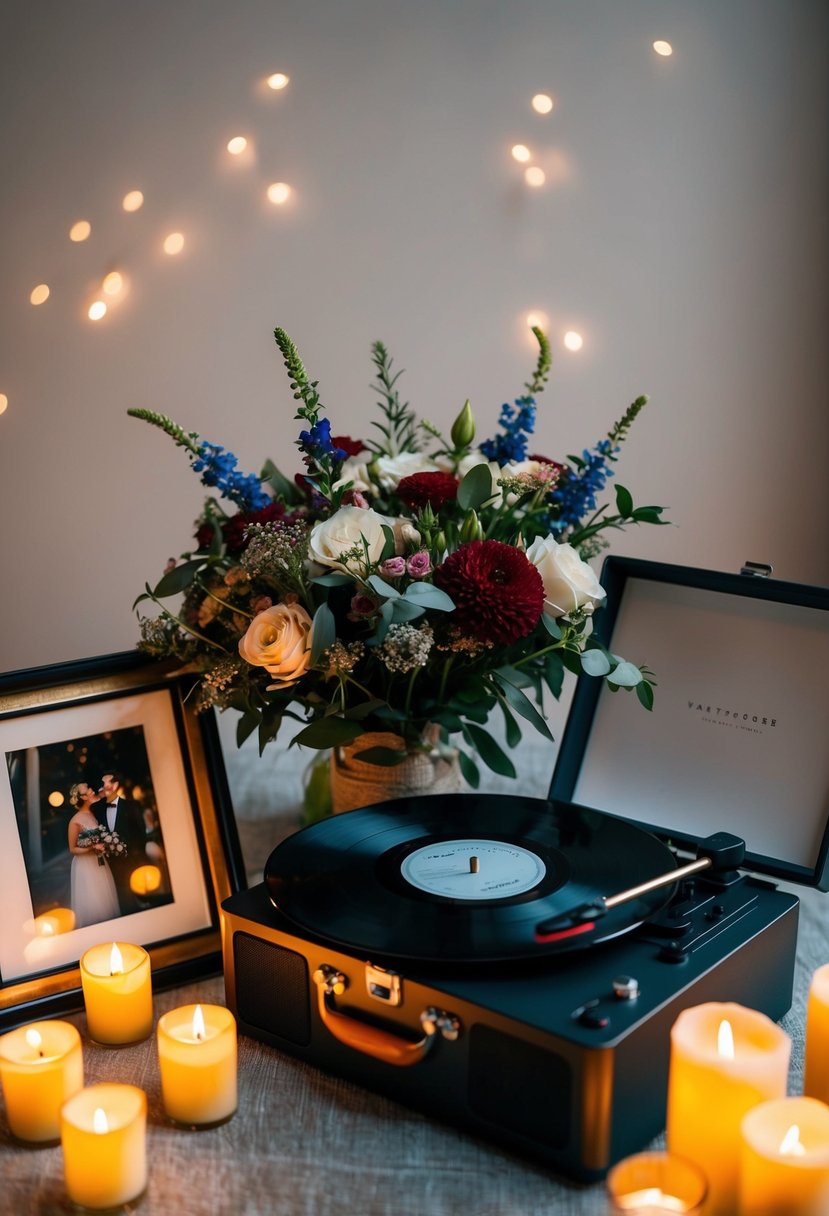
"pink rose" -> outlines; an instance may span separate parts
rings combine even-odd
[[[410,577],[417,579],[425,577],[431,570],[431,562],[429,553],[425,550],[421,550],[410,557],[406,564],[406,569]]]
[[[391,557],[380,564],[380,572],[388,577],[400,577],[406,572],[406,563],[403,557]]]

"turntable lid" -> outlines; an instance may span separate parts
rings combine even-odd
[[[595,616],[595,633],[612,652],[653,669],[657,683],[653,713],[644,711],[628,694],[610,692],[601,680],[580,678],[552,779],[551,798],[618,814],[687,846],[721,829],[739,835],[747,842],[747,868],[825,890],[829,889],[829,767],[829,590],[803,585],[620,558],[607,559],[600,579],[608,594],[606,607]]]

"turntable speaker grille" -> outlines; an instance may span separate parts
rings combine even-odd
[[[560,1149],[567,1145],[570,1135],[572,1099],[572,1077],[569,1065],[558,1055],[479,1023],[470,1029],[468,1098],[470,1107],[476,1115],[499,1127],[504,1128],[552,1149]]]
[[[307,1046],[310,1041],[310,1007],[308,967],[305,959],[301,954],[237,931],[233,940],[237,1012],[240,1020],[250,1026],[299,1046]]]

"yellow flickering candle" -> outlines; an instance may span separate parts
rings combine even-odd
[[[61,1140],[63,1148],[66,1189],[70,1200],[77,1206],[93,1210],[109,1210],[132,1202],[145,1191],[147,1180],[146,1147],[146,1124],[147,1100],[144,1091],[131,1085],[104,1083],[85,1088],[65,1103],[61,1112]]]
[[[157,1039],[163,1102],[168,1117],[175,1122],[190,1127],[212,1127],[229,1120],[237,1108],[237,1039],[235,1019],[227,1008],[214,1005],[188,1005],[173,1010],[158,1018]]]
[[[762,1013],[731,1003],[711,1003],[684,1010],[672,1027],[668,1101],[667,1140],[669,1151],[695,1162],[708,1177],[709,1194],[703,1210],[707,1216],[734,1216],[737,1206],[741,1120],[748,1111],[763,1101],[785,1097],[791,1042],[783,1030]]]
[[[670,1154],[661,1152],[645,1152],[623,1160],[610,1170],[606,1183],[613,1216],[675,1216],[680,1213],[686,1216],[700,1216],[707,1191],[706,1179],[700,1170],[691,1162]]]
[[[788,1098],[760,1104],[747,1113],[742,1122],[742,1145],[740,1163],[740,1196],[739,1211],[742,1216],[824,1216],[829,1209],[829,1107],[814,1098]]]
[[[58,1144],[60,1133],[60,1110],[64,1101],[83,1087],[83,1065],[80,1035],[74,1026],[64,1021],[49,1020],[31,1024],[12,1031],[0,1037],[0,1075],[10,1130],[21,1141],[44,1144]]]
[[[829,1104],[829,963],[819,968],[813,975],[809,994],[807,1012],[804,1087],[804,1094]]]
[[[145,1040],[152,1032],[153,1014],[150,963],[149,955],[142,947],[128,943],[114,943],[92,947],[84,953],[79,962],[89,1035],[96,1043],[107,1045],[124,1045]]]

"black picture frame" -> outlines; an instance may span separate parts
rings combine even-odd
[[[220,908],[223,900],[245,886],[244,866],[213,709],[197,713],[192,701],[193,677],[134,651],[0,675],[0,925],[0,1032],[38,1017],[51,1017],[83,1007],[78,960],[87,947],[108,940],[133,941],[150,953],[154,990],[173,986],[221,972]],[[76,928],[74,910],[49,905],[70,888],[71,857],[66,846],[66,823],[74,811],[65,798],[71,777],[97,787],[101,771],[125,769],[131,762],[142,779],[124,787],[126,797],[135,789],[148,836],[140,862],[155,861],[162,886],[137,900],[137,910]]]

